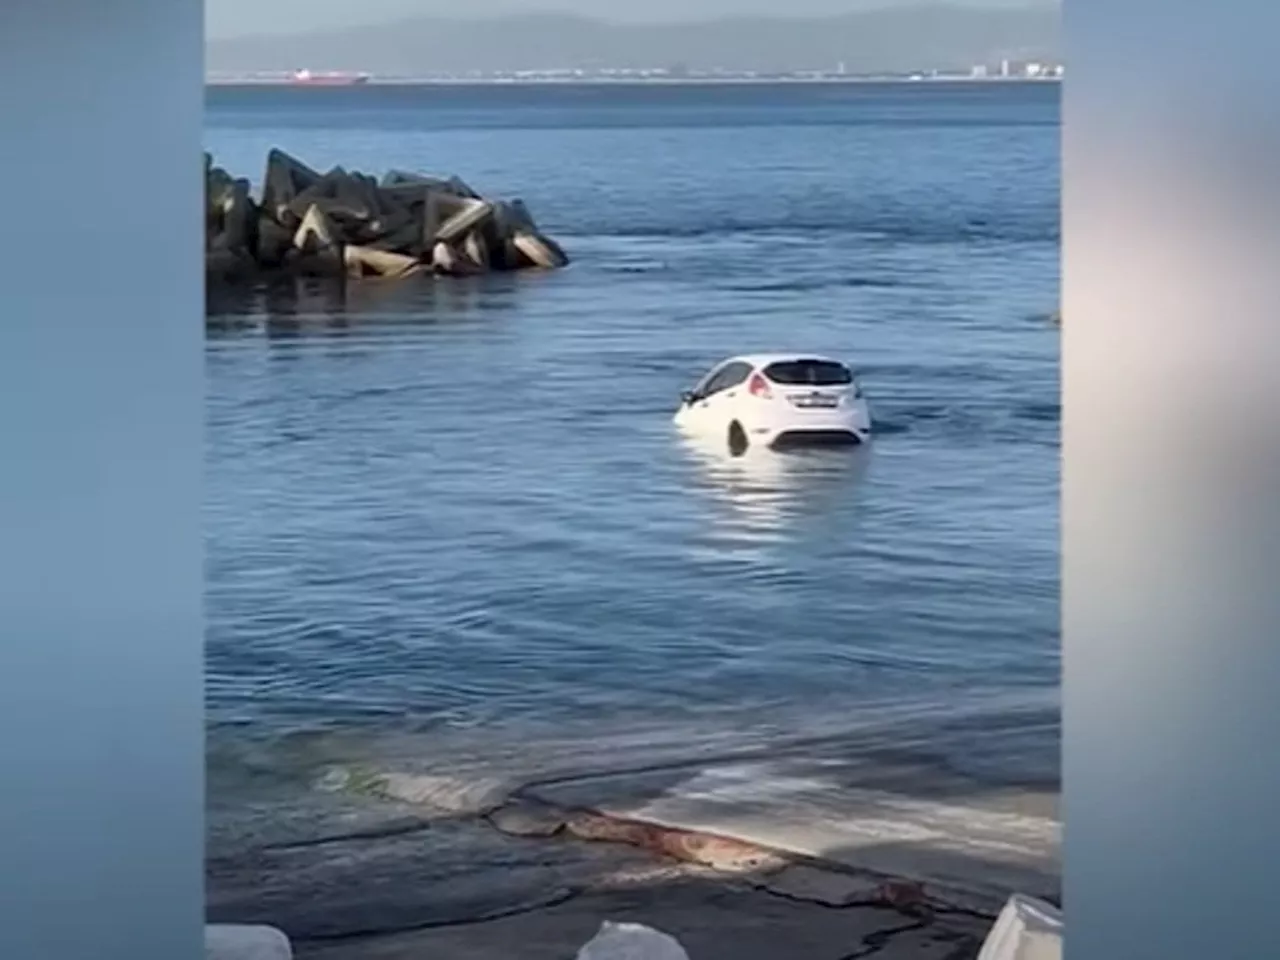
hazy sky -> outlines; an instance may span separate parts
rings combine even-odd
[[[638,4],[631,0],[467,0],[463,5],[454,0],[365,0],[358,4],[345,0],[206,0],[206,34],[210,39],[266,33],[294,32],[382,22],[417,16],[469,17],[552,11],[578,14],[616,21],[672,21],[738,15],[824,16],[847,13],[860,9],[920,3],[925,0],[786,0],[785,4],[775,0],[646,0]],[[989,7],[1039,6],[1055,0],[949,0],[953,3]]]

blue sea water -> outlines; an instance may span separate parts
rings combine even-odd
[[[1059,304],[1059,102],[1056,84],[210,88],[205,142],[219,164],[257,181],[268,149],[281,146],[316,167],[456,173],[487,195],[520,197],[574,260],[564,272],[339,289],[315,285],[210,295],[207,355],[207,705],[213,735],[271,737],[299,730],[414,730],[526,722],[587,726],[631,717],[729,725],[776,711],[832,711],[907,697],[944,705],[975,690],[1056,686],[1059,669],[1058,539],[1059,335],[1043,316]],[[862,372],[879,434],[869,450],[754,457],[739,463],[679,441],[669,422],[678,393],[715,361],[737,351],[807,349],[845,357]],[[1051,731],[1029,749],[1055,751]]]

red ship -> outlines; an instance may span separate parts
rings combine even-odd
[[[330,72],[315,72],[305,69],[299,69],[292,74],[290,81],[295,84],[333,86],[346,86],[366,83],[370,79],[368,74],[362,73]]]

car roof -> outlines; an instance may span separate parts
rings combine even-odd
[[[820,354],[808,353],[762,353],[740,355],[728,358],[715,366],[720,366],[732,362],[745,362],[756,368],[762,368],[778,362],[813,361],[838,364],[845,366],[843,362]]]

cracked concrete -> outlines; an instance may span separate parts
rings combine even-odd
[[[731,881],[682,871],[657,882],[586,891],[564,903],[500,920],[343,942],[298,942],[298,960],[426,960],[437,957],[453,960],[568,960],[594,935],[603,919],[643,923],[676,937],[693,960],[845,960],[873,956],[891,960],[971,960],[977,953],[988,924],[971,918],[906,919],[890,909],[870,907],[835,909],[778,899]]]
[[[1015,737],[1041,714],[1014,716],[1001,726],[948,714],[943,725],[914,713],[906,725],[890,710],[884,723],[841,733],[839,726],[780,742],[775,731],[717,734],[660,741],[643,729],[606,745],[600,735],[501,741],[442,737],[396,744],[395,751],[306,740],[287,753],[240,754],[227,766],[215,761],[209,792],[208,917],[213,922],[268,923],[289,933],[300,960],[501,960],[569,960],[606,920],[640,922],[678,937],[693,960],[907,960],[963,960],[974,957],[1004,898],[1014,889],[1057,899],[1056,784],[1047,776],[1014,783],[995,774],[988,759],[1012,755]]]
[[[759,871],[731,864],[717,869],[609,834],[587,842],[565,829],[565,814],[517,802],[506,815],[428,817],[402,801],[340,795],[312,797],[304,815],[296,803],[280,806],[263,802],[241,806],[230,822],[224,809],[212,838],[206,875],[211,922],[272,923],[289,933],[299,960],[420,960],[437,956],[460,960],[567,960],[591,937],[604,919],[644,923],[678,937],[694,960],[792,958],[827,960],[872,956],[952,960],[974,957],[990,921],[987,917],[939,912],[923,901],[892,904],[880,878],[837,875],[779,859]],[[513,824],[520,837],[498,829]]]

